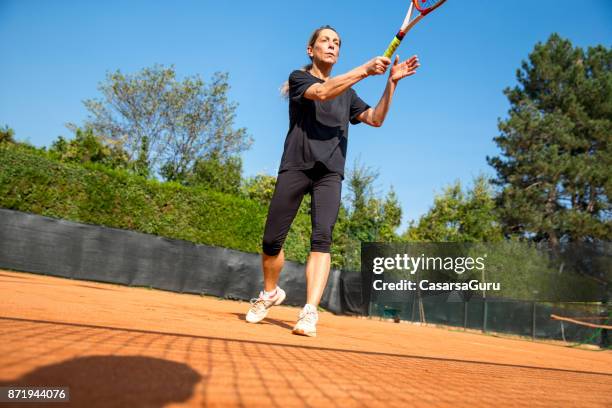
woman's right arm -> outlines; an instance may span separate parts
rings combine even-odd
[[[380,75],[385,73],[391,61],[388,57],[376,57],[364,64],[346,73],[330,78],[323,83],[317,83],[310,86],[304,93],[304,97],[313,100],[318,100],[322,101],[332,99],[339,95],[356,83],[365,78],[371,75]]]

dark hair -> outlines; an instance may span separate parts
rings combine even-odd
[[[325,25],[320,27],[313,31],[311,35],[307,44],[308,46],[313,47],[320,34],[322,30],[326,29],[330,29],[338,34],[336,30],[332,26],[328,25]],[[288,81],[285,81],[282,85],[280,89],[281,95],[288,98],[289,86]],[[313,65],[312,63],[312,57],[309,56],[311,62],[305,65],[300,69],[303,71],[307,71],[311,69]],[[341,39],[340,44],[341,46]]]

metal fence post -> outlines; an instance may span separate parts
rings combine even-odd
[[[533,301],[532,304],[532,329],[531,327],[532,340],[535,340],[536,332],[536,301]]]
[[[485,296],[483,299],[483,316],[482,331],[485,332],[487,331],[487,300]]]
[[[463,302],[464,304],[464,320],[463,324],[464,330],[467,329],[468,311],[468,302],[464,300]]]

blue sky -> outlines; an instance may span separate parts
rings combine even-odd
[[[238,103],[237,125],[246,127],[255,140],[251,149],[243,154],[245,177],[261,173],[276,174],[288,125],[287,105],[277,91],[290,72],[306,63],[305,44],[313,28],[329,23],[339,31],[343,42],[340,58],[331,75],[343,73],[382,53],[397,30],[407,8],[408,1],[267,1],[257,2],[181,1],[0,1],[0,124],[14,128],[18,139],[47,147],[59,135],[72,136],[64,125],[68,122],[81,123],[88,116],[82,100],[100,97],[97,88],[107,72],[118,69],[129,74],[154,64],[174,65],[179,77],[197,74],[207,81],[216,70],[230,73],[230,99]],[[499,153],[492,139],[497,135],[497,120],[506,116],[508,105],[501,90],[516,83],[515,72],[536,43],[556,32],[581,47],[599,44],[609,46],[612,39],[612,2],[608,0],[544,0],[536,2],[448,0],[444,6],[424,19],[408,35],[397,51],[403,59],[417,53],[422,64],[417,75],[401,81],[385,124],[377,129],[361,124],[350,128],[347,167],[351,167],[356,159],[380,172],[376,190],[383,195],[393,186],[403,207],[402,232],[410,219],[418,219],[432,205],[434,195],[457,179],[468,185],[477,174],[495,175],[484,158]],[[373,106],[378,100],[385,85],[385,77],[371,77],[353,86],[360,96]]]

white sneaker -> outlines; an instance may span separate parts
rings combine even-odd
[[[318,313],[314,307],[309,307],[305,306],[300,312],[298,320],[292,331],[293,334],[314,337],[316,336],[316,326],[318,319]]]
[[[269,310],[272,306],[281,304],[284,300],[286,296],[286,292],[279,287],[277,287],[276,293],[274,297],[270,298],[265,298],[263,291],[260,293],[258,298],[250,299],[251,306],[246,316],[246,321],[250,323],[257,323],[264,319],[267,315]]]

